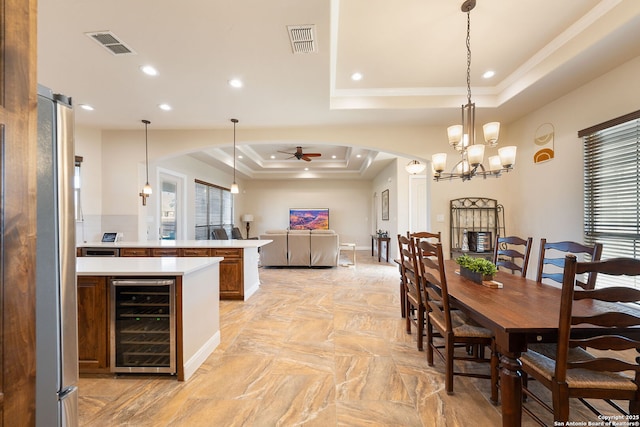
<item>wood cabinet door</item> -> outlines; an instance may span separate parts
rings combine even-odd
[[[77,296],[78,314],[78,336],[79,368],[81,373],[91,373],[108,372],[109,368],[109,297],[106,277],[78,276]]]
[[[120,251],[120,256],[123,257],[145,257],[150,256],[150,252],[149,248],[121,248]]]
[[[0,223],[0,426],[31,426],[35,424],[36,328],[36,290],[35,286],[36,244],[36,170],[37,120],[36,41],[37,37],[36,0],[0,0],[0,190],[2,203]]]
[[[225,258],[220,264],[220,276],[219,280],[220,284],[220,299],[243,299],[243,264],[242,259],[234,258]]]

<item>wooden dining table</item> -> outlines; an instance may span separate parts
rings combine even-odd
[[[503,284],[503,288],[489,288],[465,278],[456,272],[460,267],[452,260],[446,260],[445,267],[448,289],[451,303],[481,325],[493,332],[500,355],[500,394],[503,426],[520,426],[522,417],[522,374],[519,359],[521,353],[526,351],[528,343],[556,341],[561,297],[561,289],[555,286],[544,284],[499,270],[494,280]],[[585,314],[597,312],[605,308],[604,303],[594,303],[588,300],[574,301],[574,314]],[[581,326],[578,335],[593,335],[604,330],[586,326]]]

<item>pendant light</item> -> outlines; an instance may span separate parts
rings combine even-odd
[[[148,130],[147,128],[151,121],[142,119],[141,121],[145,126],[145,156],[146,178],[146,182],[142,190],[139,194],[142,198],[142,205],[146,207],[146,199],[153,193],[152,188],[149,183],[149,175],[148,171],[149,167],[148,156]]]
[[[233,182],[231,186],[230,192],[233,194],[238,194],[239,190],[238,186],[236,182],[236,124],[238,123],[238,119],[230,119],[233,124],[233,178]]]

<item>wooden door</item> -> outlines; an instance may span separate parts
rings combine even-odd
[[[36,205],[37,88],[36,73],[36,37],[37,33],[36,0],[0,0],[0,189],[1,195],[0,220],[0,426],[35,426],[35,377],[36,373],[35,292]]]

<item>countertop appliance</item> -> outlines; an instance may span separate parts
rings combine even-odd
[[[36,427],[74,427],[78,425],[78,352],[75,250],[75,229],[73,180],[75,167],[74,144],[74,116],[70,98],[56,94],[49,89],[38,85],[37,211],[36,284],[36,338],[37,342],[36,359],[37,364],[36,379]]]

